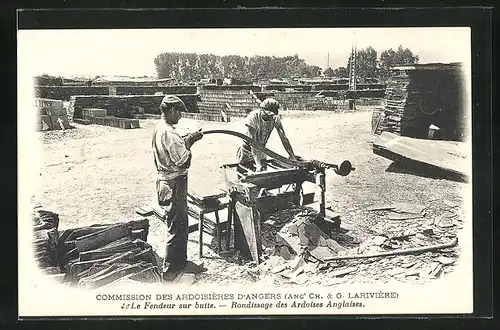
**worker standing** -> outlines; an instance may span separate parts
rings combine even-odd
[[[274,128],[276,129],[283,145],[291,160],[298,160],[301,158],[296,156],[283,128],[280,116],[279,115],[279,104],[274,98],[268,98],[260,103],[260,108],[249,113],[245,120],[245,124],[246,130],[245,134],[264,146],[265,146]],[[253,148],[244,140],[237,152],[237,162],[248,166],[255,165],[255,170],[260,171],[265,170],[265,163],[262,162],[266,157],[263,153]]]
[[[167,239],[163,267],[163,277],[165,281],[173,280],[187,265],[188,219],[187,193],[188,185],[188,169],[191,164],[191,146],[203,137],[201,130],[182,138],[176,131],[173,125],[177,124],[181,116],[181,111],[187,110],[185,105],[181,99],[172,95],[168,95],[163,98],[160,106],[161,114],[161,121],[154,127],[152,139],[152,148],[155,166],[157,171],[156,188],[158,203],[166,212],[166,222],[169,234]]]

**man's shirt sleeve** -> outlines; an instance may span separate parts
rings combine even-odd
[[[245,121],[245,125],[255,129],[258,127],[258,120],[257,116],[255,112],[252,112],[251,114],[246,117]]]
[[[177,134],[172,134],[171,140],[166,142],[168,152],[170,156],[172,162],[178,167],[184,164],[189,158],[190,152],[186,147],[184,140]]]
[[[282,126],[281,115],[277,115],[275,116],[274,127],[279,128],[277,129],[284,127]]]

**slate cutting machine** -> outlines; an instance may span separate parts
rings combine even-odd
[[[319,186],[320,193],[319,200],[319,216],[334,227],[340,226],[340,219],[328,218],[325,214],[325,196],[326,186],[325,181],[326,169],[333,168],[338,175],[346,176],[354,169],[349,161],[344,161],[340,166],[314,161],[301,163],[285,162],[282,156],[277,158],[271,158],[264,161],[267,166],[267,170],[258,172],[251,168],[238,164],[227,164],[222,166],[225,174],[226,183],[230,200],[228,208],[228,215],[226,243],[229,248],[230,240],[231,225],[234,224],[234,247],[242,253],[259,263],[262,251],[261,230],[261,222],[270,214],[284,208],[291,203],[295,205],[308,205],[314,202],[315,192],[305,193],[303,187],[304,182],[310,182]]]

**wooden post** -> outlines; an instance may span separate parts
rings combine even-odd
[[[204,212],[202,211],[200,211],[198,227],[199,231],[199,257],[202,258],[203,254],[203,230],[204,224],[203,226],[204,218]]]
[[[233,218],[233,209],[234,209],[233,205],[233,201],[230,201],[229,205],[228,206],[228,214],[226,232],[227,232],[226,239],[226,246],[229,251],[230,248],[230,243],[231,229]]]
[[[294,190],[294,194],[293,201],[295,204],[303,206],[303,204],[301,200],[302,184],[303,183],[295,183],[293,188]]]
[[[325,173],[325,169],[320,169],[319,172],[319,184],[321,191],[320,208],[319,212],[321,216],[325,216],[325,196],[326,186],[325,177],[326,177]]]
[[[219,214],[218,210],[215,211],[216,227],[217,242],[217,246],[219,253],[221,250],[221,234],[220,225]]]

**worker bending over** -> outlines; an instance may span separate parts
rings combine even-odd
[[[295,160],[300,160],[300,157],[296,156],[288,139],[283,128],[279,113],[279,104],[274,98],[268,98],[260,103],[260,108],[249,113],[245,120],[245,124],[246,130],[245,134],[264,146],[266,146],[268,140],[275,127],[283,145],[288,154],[290,159]],[[266,169],[263,162],[266,158],[266,155],[253,148],[244,140],[237,152],[237,163],[251,167],[255,166],[256,171],[261,171]]]

